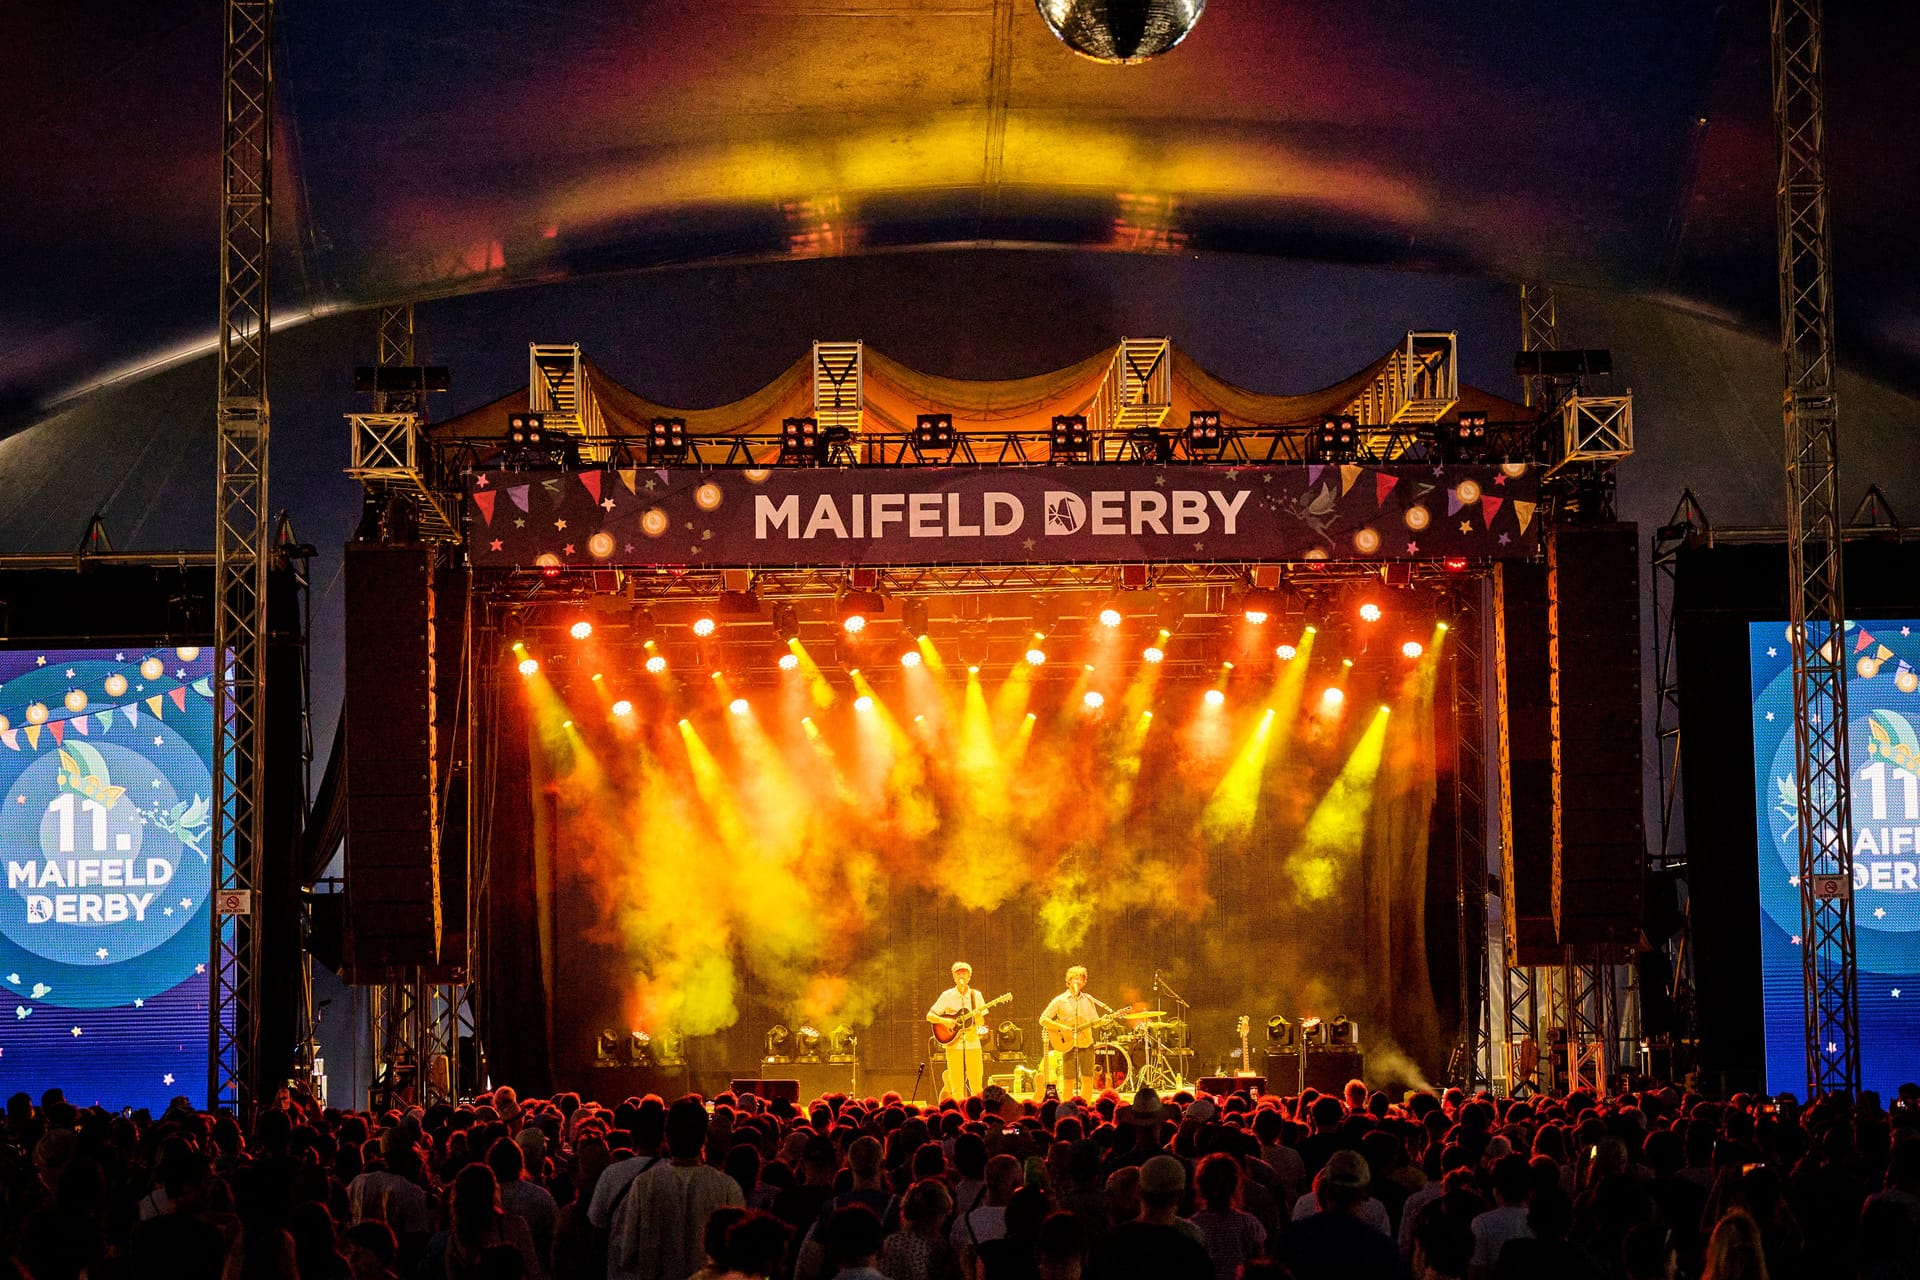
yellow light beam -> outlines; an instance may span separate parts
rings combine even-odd
[[[1388,708],[1380,706],[1340,772],[1311,815],[1294,852],[1285,863],[1297,898],[1307,901],[1325,900],[1335,892],[1341,871],[1362,849],[1373,804],[1373,790],[1382,758],[1389,716]]]

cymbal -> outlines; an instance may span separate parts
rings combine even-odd
[[[1136,1021],[1144,1019],[1163,1019],[1168,1016],[1165,1010],[1147,1010],[1149,1011],[1122,1012],[1119,1016],[1130,1021]]]

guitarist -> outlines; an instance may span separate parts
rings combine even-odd
[[[946,1044],[945,1092],[958,1102],[979,1094],[984,1086],[982,1043],[986,1033],[984,1022],[978,1015],[986,1005],[984,997],[971,986],[972,967],[965,961],[956,961],[952,966],[953,986],[942,993],[927,1013],[926,1020],[931,1024],[951,1029],[959,1027],[962,1015],[970,1015],[973,1025],[967,1027]]]
[[[1059,1055],[1061,1091],[1067,1096],[1087,1096],[1088,1068],[1091,1064],[1094,1024],[1100,1020],[1100,1002],[1083,992],[1089,976],[1085,966],[1074,965],[1065,972],[1067,990],[1052,999],[1039,1018],[1046,1032],[1050,1050]]]

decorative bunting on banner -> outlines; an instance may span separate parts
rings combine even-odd
[[[1875,641],[1873,636],[1864,629],[1860,627],[1853,651],[1857,653],[1862,651]]]
[[[1457,515],[1462,508],[1462,504],[1459,498],[1457,489],[1449,489],[1447,497],[1448,516]]]
[[[186,703],[186,697],[187,691],[185,687],[175,687],[168,695],[173,701],[178,710],[184,711]]]
[[[1876,649],[1875,657],[1878,661],[1883,662],[1893,656],[1893,651],[1884,645],[1879,645]]]
[[[138,710],[136,706],[130,704],[121,708],[122,713],[126,716],[130,727],[137,726]]]
[[[1341,479],[1341,495],[1345,496],[1351,489],[1364,470],[1360,465],[1345,464],[1340,467]]]
[[[630,494],[635,492],[636,486],[637,470],[629,468],[619,470],[617,474],[621,482]]]
[[[1376,505],[1384,506],[1387,497],[1398,483],[1398,477],[1383,471],[1377,471],[1375,475],[1376,485]]]
[[[20,749],[18,743],[18,729],[14,728],[0,730],[0,742],[11,750],[18,752]]]
[[[1538,503],[1517,500],[1513,500],[1512,506],[1518,521],[1519,530],[1523,533],[1527,530]]]
[[[192,683],[193,691],[203,697],[209,698],[213,696],[210,676],[204,676]]]
[[[49,722],[48,727],[56,744],[61,744],[64,740],[65,721],[54,720]]]
[[[597,505],[602,499],[602,472],[596,469],[587,469],[576,473],[581,483]]]
[[[162,718],[162,698],[159,694],[145,700],[145,704],[148,708],[150,713],[157,718]]]
[[[561,493],[562,480],[556,477],[541,480],[540,485],[545,493],[554,500],[553,505],[557,507],[563,500]]]
[[[95,713],[95,718],[99,723],[104,731],[109,730],[113,722],[114,710],[109,709]]]
[[[522,483],[522,485],[510,486],[507,491],[508,496],[513,505],[523,512],[527,512],[529,508],[530,485]]]
[[[494,490],[476,490],[473,495],[474,501],[482,516],[485,523],[490,525],[493,517],[494,506],[498,495]]]
[[[83,715],[73,719],[71,722],[76,730],[83,736],[90,736],[87,725],[87,718]]]
[[[30,746],[37,750],[39,740],[42,726],[30,724],[24,727],[25,729]]]
[[[1307,467],[1307,479],[1309,487],[1318,481],[1325,468],[1324,464],[1314,464]]]
[[[1490,495],[1483,495],[1480,503],[1485,524],[1490,528],[1504,500]]]

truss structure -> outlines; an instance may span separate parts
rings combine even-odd
[[[1171,410],[1172,388],[1171,372],[1172,350],[1170,339],[1122,339],[1087,413],[1089,426],[1099,432],[1122,435],[1137,431],[1158,431]],[[1103,452],[1095,452],[1094,458],[1109,456]]]
[[[860,433],[863,423],[863,344],[859,342],[816,342],[812,349],[813,412],[818,427],[824,431],[834,428],[843,429],[851,435]]]
[[[1773,0],[1771,11],[1773,107],[1778,159],[1776,187],[1784,381],[1783,405],[1799,857],[1805,997],[1806,1083],[1809,1096],[1856,1090],[1860,1082],[1845,654],[1841,516],[1837,492],[1838,455],[1830,223],[1825,174],[1823,0]]]
[[[268,504],[269,404],[267,390],[272,134],[272,0],[226,0],[224,24],[221,267],[216,460],[215,651],[225,659],[225,678],[215,681],[215,799],[212,837],[217,921],[210,952],[208,1105],[244,1111],[252,1106],[259,1085],[255,977],[260,947],[252,898],[260,883],[264,833],[265,675],[266,580],[272,527]]]
[[[1485,579],[1468,584],[1456,594],[1446,643],[1453,648],[1449,691],[1453,732],[1451,761],[1455,850],[1458,870],[1456,895],[1461,1033],[1453,1056],[1457,1067],[1448,1075],[1471,1092],[1489,1085],[1493,1068],[1487,935],[1488,910],[1487,787],[1485,660],[1483,634]]]

